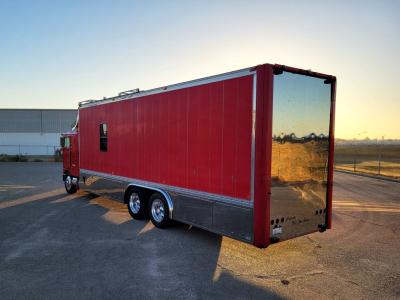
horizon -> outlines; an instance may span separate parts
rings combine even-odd
[[[336,102],[336,139],[366,139],[400,139],[398,116],[400,112],[399,89],[396,81],[400,59],[400,21],[397,17],[400,3],[391,1],[338,1],[334,3],[310,2],[301,4],[292,0],[280,3],[255,1],[250,4],[232,1],[189,3],[181,1],[144,3],[128,1],[113,2],[109,1],[60,1],[56,3],[48,0],[34,2],[24,1],[4,1],[0,3],[0,34],[3,43],[0,49],[0,62],[2,69],[0,76],[0,108],[47,109],[77,109],[78,101],[108,97],[123,91],[138,88],[145,90],[240,69],[263,63],[276,63],[333,75],[338,79]]]

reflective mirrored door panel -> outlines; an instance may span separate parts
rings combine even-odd
[[[325,224],[327,188],[327,179],[329,144],[330,107],[331,103],[331,84],[324,83],[324,79],[286,72],[274,76],[272,158],[271,174],[272,178],[271,193],[271,209],[270,213],[271,227],[270,237],[282,240],[312,232],[317,231],[319,225]]]

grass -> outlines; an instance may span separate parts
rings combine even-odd
[[[350,171],[391,177],[396,178],[400,178],[400,145],[338,145],[335,149],[335,168]]]
[[[388,162],[381,162],[380,171],[378,165],[378,161],[373,161],[365,162],[366,161],[356,164],[355,172],[365,173],[370,174],[379,175],[397,178],[400,178],[400,163],[396,164]],[[354,172],[354,164],[336,164],[336,169],[350,171]]]
[[[19,155],[14,155],[0,154],[0,162],[58,162],[62,161],[62,157],[54,155],[43,155],[39,156]]]
[[[335,146],[335,156],[340,157],[338,158],[345,157],[354,157],[354,156],[367,158],[376,159],[380,156],[385,158],[387,160],[400,160],[400,145],[348,145],[350,144],[343,145],[339,144]]]
[[[0,162],[24,162],[28,161],[28,158],[22,155],[12,155],[0,154]]]

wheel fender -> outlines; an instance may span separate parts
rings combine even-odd
[[[125,189],[124,198],[124,202],[126,203],[127,194],[130,189],[136,187],[145,189],[150,190],[156,192],[158,192],[163,195],[167,202],[169,213],[169,217],[172,221],[173,212],[173,208],[174,208],[172,199],[168,192],[163,190],[159,188],[149,186],[140,184],[132,183],[130,185],[129,183]]]

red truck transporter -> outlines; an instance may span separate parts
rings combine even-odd
[[[63,178],[67,192],[74,193],[79,188],[125,202],[133,218],[138,219],[149,217],[155,226],[165,229],[172,219],[250,243],[258,247],[266,247],[271,243],[331,228],[335,93],[336,77],[280,65],[263,64],[254,67],[145,91],[134,90],[121,93],[115,97],[80,102],[77,123],[73,131],[61,135],[63,154]]]

